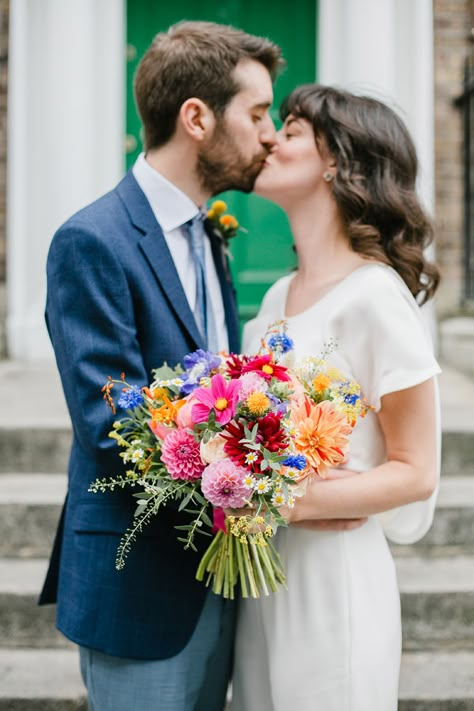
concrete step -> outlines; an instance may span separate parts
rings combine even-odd
[[[53,647],[72,647],[71,643],[67,640],[56,630],[55,623],[56,607],[51,605],[39,607],[37,601],[47,569],[47,560],[28,560],[0,559],[0,638],[2,647]]]
[[[451,477],[442,477],[434,520],[431,528],[420,542],[412,549],[434,546],[465,546],[474,549],[474,477],[466,476],[453,476]]]
[[[77,652],[73,650],[0,649],[0,711],[86,711],[85,691],[79,674]],[[474,652],[452,652],[448,654],[442,652],[418,653],[404,653],[402,660],[399,711],[474,711]]]
[[[404,653],[402,660],[399,701],[398,711],[474,711],[474,652],[459,651],[461,652],[430,652]]]
[[[409,649],[436,648],[440,646],[455,649],[465,648],[474,650],[474,555],[465,555],[445,558],[403,557],[396,559],[402,602],[404,648]],[[0,638],[4,647],[58,647],[70,645],[55,628],[55,606],[38,607],[36,603],[46,570],[47,562],[43,560],[0,559]]]
[[[459,555],[447,557],[427,558],[420,556],[401,557],[395,559],[400,590],[401,594],[404,649],[435,649],[441,646],[447,649],[474,649],[474,555]]]
[[[38,474],[6,474],[0,477],[0,556],[39,557],[48,557],[52,549],[52,545],[67,487],[67,479],[65,475],[57,474]]]
[[[25,427],[0,428],[0,450],[2,454],[0,461],[0,474],[16,471],[21,472],[30,472],[34,471],[48,473],[59,473],[67,471],[72,434],[68,426],[58,427],[47,426],[31,428]]]
[[[0,652],[0,711],[87,711],[87,706],[85,690],[80,676],[77,650],[25,649],[14,650],[2,648]]]
[[[67,487],[66,476],[61,474],[21,473],[5,473],[0,478],[0,557],[49,557],[53,539]],[[427,535],[415,546],[403,547],[393,546],[394,551],[409,555],[418,550],[444,546],[456,547],[460,550],[474,551],[474,477],[445,477],[441,483],[438,505],[433,525]]]

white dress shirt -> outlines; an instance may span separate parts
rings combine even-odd
[[[146,197],[157,220],[161,227],[190,307],[194,314],[196,298],[196,275],[188,237],[183,225],[198,214],[199,208],[188,196],[149,165],[145,159],[145,155],[141,152],[132,169],[133,174]],[[219,350],[228,350],[228,336],[221,290],[213,258],[209,239],[205,239],[206,280],[215,320]]]

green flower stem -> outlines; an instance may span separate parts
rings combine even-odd
[[[239,539],[234,537],[235,541],[236,555],[237,559],[239,576],[241,587],[242,597],[247,599],[248,595],[248,590],[246,577],[243,558],[242,549],[242,545]]]
[[[227,537],[221,542],[221,545],[217,554],[213,589],[214,593],[218,594],[222,594],[225,572],[226,550],[228,544]]]
[[[229,539],[227,546],[225,560],[224,585],[224,598],[234,599],[234,594],[232,580],[232,570],[231,563],[233,543],[232,539]]]
[[[253,537],[250,537],[249,546],[251,551],[255,566],[256,577],[259,579],[260,583],[259,587],[263,589],[264,594],[267,596],[269,595],[269,590],[266,583],[265,577],[260,561],[258,546],[253,539]]]
[[[267,546],[260,548],[259,552],[260,558],[263,564],[264,569],[266,573],[268,582],[272,591],[275,592],[278,590],[278,584],[275,575],[275,566],[274,562],[269,555]]]
[[[268,540],[268,545],[272,562],[272,566],[276,576],[278,582],[286,586],[286,578],[282,561],[281,557],[272,542]]]
[[[203,581],[206,570],[211,570],[211,565],[215,556],[218,551],[221,544],[221,539],[225,535],[223,531],[219,530],[215,536],[213,540],[204,554],[200,562],[196,575],[197,580]]]
[[[248,544],[243,544],[243,555],[246,571],[248,578],[251,596],[254,598],[258,598],[259,596],[258,586],[255,579],[254,571],[248,548]]]

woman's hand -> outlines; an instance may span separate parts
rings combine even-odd
[[[360,527],[366,523],[367,518],[335,519],[317,519],[292,521],[292,516],[290,511],[289,523],[294,527],[317,531],[331,531],[352,530]],[[327,471],[324,478],[316,477],[312,480],[316,486],[324,481],[338,479],[342,479],[354,476],[359,473],[355,471],[339,468],[332,468]]]

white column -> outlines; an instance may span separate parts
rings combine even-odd
[[[428,210],[432,212],[434,207],[434,157],[433,52],[433,33],[432,0],[319,0],[318,77],[320,83],[338,85],[353,91],[369,94],[385,101],[397,110],[405,120],[415,142],[420,162],[419,192]]]
[[[7,331],[9,355],[15,359],[30,360],[51,359],[52,353],[44,323],[46,255],[53,233],[68,216],[114,186],[124,172],[123,146],[125,109],[125,0],[10,0],[8,150],[7,294],[8,298]]]
[[[434,215],[434,111],[433,20],[432,0],[319,0],[318,79],[320,83],[340,86],[355,92],[371,95],[386,102],[399,112],[407,125],[416,146],[419,162],[418,193],[429,214]],[[433,305],[430,301],[423,311],[429,325],[434,342],[438,343]],[[427,252],[432,259],[434,251],[432,245]]]

